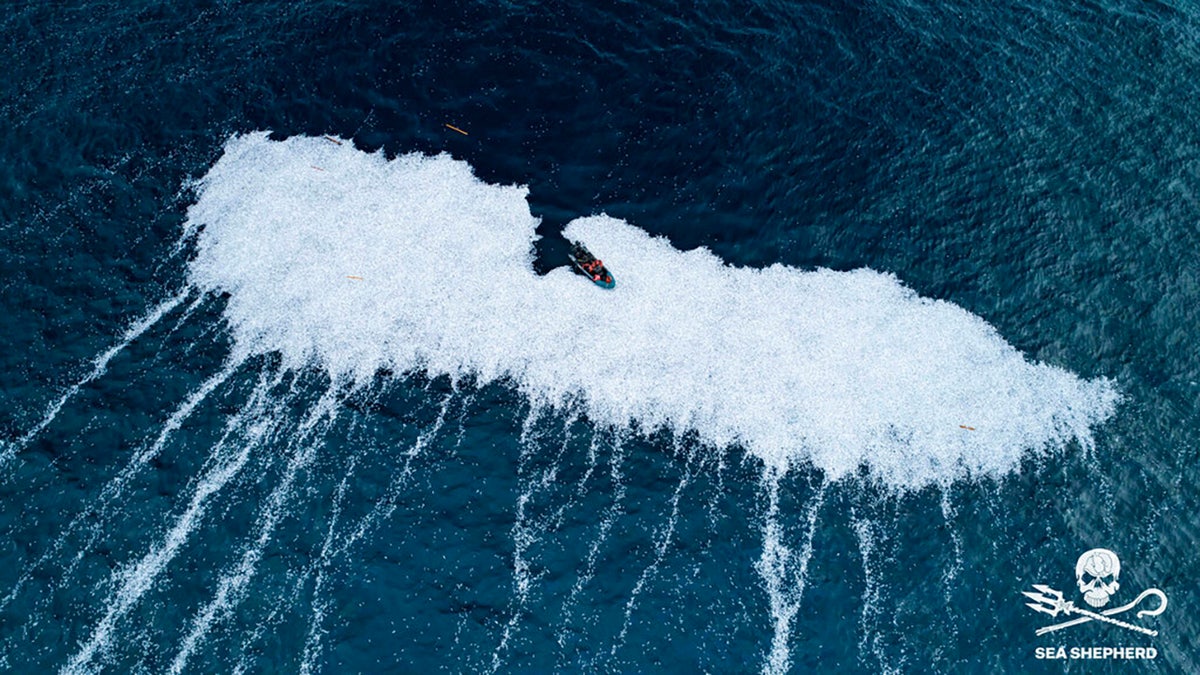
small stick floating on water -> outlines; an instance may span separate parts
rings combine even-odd
[[[333,143],[337,145],[342,145],[342,142],[334,138],[327,135],[323,135],[322,138]]]
[[[359,280],[363,280],[363,277],[359,276],[351,275],[347,275],[346,279],[347,278],[350,279]]]
[[[310,165],[311,167],[312,168],[319,171],[325,171],[324,169],[315,165]]]
[[[446,123],[445,126],[450,129],[455,131],[463,135],[469,135],[467,132],[459,128],[448,123]]]
[[[964,425],[959,425],[960,428],[966,430],[974,431],[977,430],[973,427]]]

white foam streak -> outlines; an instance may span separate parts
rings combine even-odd
[[[263,133],[230,139],[222,158],[201,181],[186,224],[198,251],[188,271],[191,283],[204,290],[230,293],[225,316],[240,349],[281,354],[286,366],[318,364],[336,378],[366,380],[383,368],[487,383],[503,377],[539,405],[577,405],[599,424],[692,433],[711,446],[742,445],[767,464],[785,470],[795,462],[811,462],[835,480],[867,464],[876,476],[899,488],[1011,471],[1026,451],[1040,452],[1076,440],[1090,448],[1092,427],[1112,414],[1119,396],[1108,380],[1084,381],[1057,367],[1028,362],[983,320],[950,303],[918,297],[891,275],[864,269],[847,272],[732,268],[704,249],[683,252],[623,221],[599,215],[574,221],[564,231],[604,258],[618,279],[615,291],[603,292],[561,267],[540,278],[530,265],[537,221],[528,211],[525,188],[488,185],[473,177],[469,166],[448,157],[403,156],[392,160],[311,137],[272,142]]]
[[[321,638],[324,632],[324,623],[328,602],[323,595],[326,573],[333,559],[331,554],[335,535],[341,516],[344,500],[358,461],[358,455],[353,455],[349,461],[342,479],[339,483],[334,496],[332,510],[317,565],[317,572],[312,591],[312,612],[300,666],[300,675],[309,675],[317,666],[317,662],[321,649]]]
[[[22,450],[55,419],[63,407],[79,390],[105,373],[111,360],[176,307],[187,297],[190,289],[163,301],[148,313],[128,327],[116,344],[93,360],[91,370],[81,379],[70,387],[52,404],[48,407],[37,424],[6,448],[0,451],[0,466],[11,459]]]
[[[118,495],[125,483],[143,466],[159,454],[172,434],[179,429],[184,421],[190,416],[197,406],[230,377],[243,363],[244,359],[236,358],[226,362],[221,371],[204,381],[168,418],[153,443],[139,452],[120,474],[111,489]]]
[[[142,468],[159,453],[170,436],[208,395],[230,377],[241,366],[241,360],[227,362],[221,371],[207,379],[189,395],[188,399],[169,416],[153,443],[140,451],[127,463],[116,477],[105,485],[97,499],[82,513],[74,517],[66,528],[55,540],[54,544],[21,574],[13,588],[0,601],[0,611],[18,595],[35,571],[62,552],[73,536],[93,515],[98,516],[99,522],[93,526],[91,534],[83,544],[76,546],[73,565],[64,570],[63,578],[69,577],[75,564],[91,549],[97,538],[104,533],[111,505],[121,497],[126,487]]]
[[[246,588],[257,572],[257,565],[273,535],[277,523],[287,512],[287,505],[293,494],[293,486],[298,476],[314,459],[325,429],[332,425],[339,412],[339,401],[335,392],[336,385],[324,393],[298,427],[296,443],[299,447],[294,451],[285,468],[281,482],[272,490],[256,520],[256,532],[249,544],[244,547],[241,557],[236,564],[222,574],[215,595],[193,619],[192,626],[170,668],[170,673],[179,673],[211,628],[216,620],[244,598]]]
[[[447,412],[455,395],[452,391],[444,397],[440,404],[438,415],[431,427],[420,433],[414,443],[403,454],[404,464],[389,485],[382,498],[375,503],[369,513],[361,519],[352,532],[340,540],[337,547],[332,550],[331,557],[342,555],[370,532],[373,527],[391,517],[398,505],[397,499],[401,490],[412,476],[412,462],[424,452],[437,437],[444,425]]]
[[[570,430],[577,420],[576,415],[569,415],[564,419],[560,445],[553,459],[536,477],[524,481],[525,485],[517,501],[515,518],[512,531],[514,596],[512,613],[503,630],[500,642],[492,657],[491,673],[497,671],[501,665],[501,659],[516,631],[519,619],[525,614],[531,590],[540,575],[531,573],[526,553],[529,548],[539,542],[546,533],[559,527],[566,512],[574,503],[574,497],[569,497],[548,515],[535,522],[527,514],[527,507],[538,495],[552,493],[556,485],[561,463],[571,441]],[[534,405],[524,421],[520,438],[521,451],[517,473],[523,477],[528,472],[527,463],[538,447],[537,441],[544,432],[536,434],[537,423],[546,411]]]
[[[613,500],[602,517],[597,532],[590,545],[581,570],[561,610],[561,626],[556,638],[560,648],[565,650],[567,633],[573,622],[574,609],[583,590],[594,578],[601,548],[607,540],[613,526],[624,507],[624,500],[626,491],[621,470],[621,464],[624,458],[623,440],[618,434],[614,440],[610,458],[610,477],[613,487]],[[597,437],[593,437],[589,450],[589,475],[595,463]]]
[[[330,566],[337,557],[343,554],[366,536],[377,523],[386,521],[396,509],[400,490],[412,475],[412,461],[434,441],[444,424],[447,412],[455,395],[453,391],[445,396],[440,405],[439,412],[432,426],[420,434],[414,443],[404,454],[404,464],[401,470],[389,485],[384,495],[360,521],[350,534],[337,541],[334,537],[350,475],[357,461],[357,455],[351,459],[346,476],[339,484],[334,499],[334,508],[316,567],[316,574],[312,594],[313,598],[312,613],[301,661],[300,674],[307,675],[317,669],[321,646],[327,602],[322,595]]]
[[[108,602],[105,614],[93,630],[91,636],[63,669],[63,673],[83,673],[91,671],[91,664],[97,653],[106,649],[116,625],[153,586],[159,575],[174,558],[204,516],[210,497],[220,491],[244,466],[252,449],[257,446],[270,427],[260,420],[249,428],[239,450],[231,458],[223,455],[229,430],[213,449],[209,462],[210,467],[206,474],[198,480],[187,507],[165,534],[162,541],[133,565],[123,567],[114,572],[111,584],[118,588]],[[261,381],[256,399],[261,399],[269,385]]]
[[[877,627],[879,623],[879,618],[885,611],[880,605],[881,590],[874,567],[881,564],[875,561],[878,544],[877,527],[872,521],[857,518],[852,514],[852,527],[856,535],[863,568],[864,588],[862,598],[863,606],[859,622],[860,635],[858,649],[860,662],[864,661],[869,642],[871,655],[876,658],[878,671],[887,675],[898,675],[903,669],[888,663],[882,643],[883,638]]]
[[[643,571],[634,586],[626,603],[622,627],[610,652],[611,656],[615,657],[618,651],[624,644],[638,598],[644,588],[661,564],[671,543],[678,522],[680,497],[690,480],[690,474],[685,474],[676,487],[671,499],[671,511],[666,524],[656,537],[655,550],[655,558]]]
[[[947,531],[951,539],[954,559],[950,565],[943,571],[942,580],[943,596],[949,625],[948,629],[951,638],[957,637],[958,629],[954,619],[959,613],[954,610],[951,590],[958,585],[958,578],[963,570],[963,541],[956,522],[957,514],[952,502],[953,491],[952,486],[946,485],[940,492],[941,509]]]
[[[762,484],[767,491],[768,506],[763,525],[763,551],[755,567],[764,582],[773,624],[772,644],[763,667],[763,672],[772,675],[780,675],[790,670],[791,662],[789,645],[792,623],[799,609],[808,578],[808,566],[813,554],[813,539],[816,532],[819,514],[825,498],[826,483],[822,484],[809,506],[806,516],[807,530],[798,555],[784,543],[779,511],[779,492],[782,475],[777,469],[765,466]]]
[[[495,673],[501,666],[501,659],[515,633],[518,621],[525,611],[531,586],[534,580],[529,572],[529,564],[525,554],[527,549],[538,540],[537,525],[527,521],[526,507],[538,489],[545,484],[540,481],[527,481],[522,493],[518,496],[511,538],[513,542],[513,574],[514,596],[512,613],[502,632],[501,640],[493,653],[490,672]],[[523,422],[519,443],[521,449],[518,464],[518,474],[524,474],[526,465],[531,455],[536,449],[536,424],[540,417],[540,409],[535,405]]]

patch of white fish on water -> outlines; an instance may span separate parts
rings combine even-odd
[[[690,433],[715,448],[738,443],[769,466],[783,468],[809,462],[835,480],[865,464],[877,478],[898,487],[916,487],[969,475],[999,475],[1014,469],[1022,456],[1077,440],[1090,448],[1092,427],[1112,414],[1119,395],[1107,379],[1085,381],[1060,368],[1027,360],[982,319],[950,303],[919,297],[891,275],[864,269],[849,272],[807,271],[777,265],[764,269],[733,268],[704,249],[683,252],[627,222],[600,215],[571,222],[564,232],[604,258],[618,281],[614,291],[602,291],[561,267],[540,278],[531,267],[536,225],[521,187],[488,185],[474,177],[468,164],[444,156],[403,155],[394,159],[321,138],[298,137],[276,142],[261,132],[230,139],[224,155],[196,185],[198,200],[188,213],[187,230],[197,240],[188,280],[202,290],[229,293],[225,316],[237,344],[252,352],[281,354],[286,366],[318,365],[337,378],[367,379],[383,368],[486,383],[504,378],[537,403],[577,406],[599,424]]]
[[[0,452],[1,465],[47,428],[79,389],[104,374],[111,360],[191,297],[171,334],[212,294],[227,293],[223,324],[233,335],[233,350],[221,369],[198,385],[0,600],[1,610],[41,571],[73,554],[60,583],[70,583],[79,560],[99,542],[137,476],[158,456],[187,419],[256,355],[279,355],[246,398],[149,548],[113,572],[85,635],[61,669],[66,673],[91,672],[113,662],[126,634],[138,632],[128,618],[203,524],[214,499],[252,462],[273,463],[261,446],[279,447],[280,477],[258,506],[251,531],[216,577],[210,598],[190,613],[168,670],[182,673],[216,627],[240,606],[282,519],[306,493],[302,486],[348,395],[369,390],[380,369],[451,379],[433,423],[419,430],[380,499],[356,519],[342,517],[343,502],[360,455],[351,455],[332,499],[332,515],[312,562],[289,578],[290,591],[244,636],[234,672],[251,671],[254,646],[301,604],[302,589],[312,582],[311,606],[298,664],[301,673],[321,670],[329,613],[328,577],[393,511],[412,478],[414,461],[440,436],[452,406],[458,406],[458,443],[478,386],[503,379],[531,402],[522,432],[511,541],[513,595],[487,669],[505,667],[542,578],[535,552],[588,490],[601,446],[608,445],[609,503],[599,514],[554,630],[561,667],[577,666],[570,641],[594,619],[581,604],[627,501],[623,467],[629,435],[663,429],[713,450],[723,468],[725,447],[738,444],[761,463],[762,551],[754,565],[765,592],[771,631],[760,668],[769,674],[792,668],[790,650],[828,489],[861,467],[896,491],[939,484],[955,556],[947,581],[962,573],[962,545],[948,486],[966,476],[1001,476],[1015,469],[1023,455],[1077,442],[1090,449],[1092,428],[1111,415],[1119,397],[1109,380],[1082,380],[1060,368],[1028,361],[981,319],[947,302],[920,298],[888,273],[732,268],[704,249],[685,253],[623,221],[600,215],[573,221],[565,231],[605,259],[618,280],[616,290],[603,291],[561,268],[539,278],[531,269],[536,226],[522,188],[489,185],[473,177],[470,166],[445,156],[406,155],[392,160],[323,139],[295,138],[279,142],[254,134],[230,139],[224,157],[200,180],[185,228],[197,251],[188,268],[189,289],[158,304],[129,326],[76,383],[54,399],[31,428]],[[671,494],[662,494],[670,513],[653,534],[653,554],[625,599],[621,630],[589,666],[601,668],[623,649],[641,595],[674,550],[682,497],[704,460],[692,457]],[[878,640],[880,534],[871,520],[852,519],[864,570],[860,655],[865,666],[894,670]],[[818,469],[825,477],[800,514],[781,514],[780,481],[801,463]],[[582,414],[592,422],[586,470],[560,504],[559,469]],[[284,409],[300,401],[295,391],[279,393],[283,379],[315,366],[329,374],[328,390],[293,423]],[[562,430],[545,428],[556,408],[564,412]],[[802,528],[789,537],[789,516]]]

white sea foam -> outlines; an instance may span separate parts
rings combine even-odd
[[[260,420],[250,422],[251,427],[245,430],[246,437],[234,439],[232,432],[244,422],[241,414],[232,420],[220,442],[215,446],[207,464],[207,471],[196,483],[187,507],[174,521],[161,540],[136,562],[115,570],[110,583],[115,590],[111,593],[102,618],[96,625],[88,639],[61,672],[65,674],[87,673],[96,670],[94,660],[105,653],[113,640],[116,627],[153,587],[158,579],[189,539],[204,517],[211,500],[245,465],[252,451],[266,435],[270,425]],[[277,382],[269,384],[264,376],[247,409],[251,420],[261,413],[259,405],[265,393]]]
[[[40,420],[36,425],[7,447],[0,446],[0,465],[4,464],[27,446],[31,440],[52,423],[67,402],[85,386],[103,375],[112,359],[173,310],[186,299],[187,291],[163,301],[141,318],[130,325],[116,344],[93,360],[91,370],[78,381],[72,385],[53,403],[43,412]],[[199,298],[188,309],[189,313]]]
[[[331,388],[313,405],[297,429],[293,442],[297,446],[284,469],[281,482],[274,488],[260,509],[255,525],[255,533],[244,547],[238,563],[222,573],[214,596],[193,619],[191,628],[169,670],[173,675],[182,672],[191,656],[218,620],[244,599],[246,588],[257,572],[257,566],[273,536],[275,528],[282,517],[288,513],[288,504],[295,494],[295,482],[316,456],[325,434],[336,418],[339,410],[338,392]],[[269,429],[273,434],[279,430]]]
[[[605,260],[617,279],[616,290],[604,291],[561,268],[539,278],[530,266],[536,224],[522,187],[489,185],[474,177],[469,165],[446,156],[407,155],[391,159],[317,137],[273,141],[261,132],[230,139],[224,155],[197,184],[198,202],[189,210],[187,228],[197,236],[189,280],[203,290],[229,293],[226,317],[239,350],[280,353],[289,367],[317,365],[336,378],[366,379],[382,368],[487,382],[503,378],[539,404],[576,405],[601,424],[694,433],[713,447],[739,443],[771,468],[809,461],[834,480],[863,465],[891,485],[909,487],[1011,471],[1025,452],[1045,450],[1075,439],[1090,447],[1092,427],[1112,414],[1119,395],[1107,379],[1085,381],[1060,368],[1028,361],[983,320],[948,302],[921,298],[891,275],[864,269],[851,272],[734,268],[704,249],[684,252],[626,222],[600,215],[571,222],[565,231]]]
[[[560,613],[560,626],[555,637],[561,651],[560,658],[567,657],[566,645],[569,631],[576,627],[574,617],[575,610],[579,603],[579,596],[595,577],[602,547],[608,543],[609,536],[615,523],[625,508],[626,488],[622,472],[622,466],[624,458],[624,440],[618,433],[612,440],[609,463],[609,473],[613,492],[611,501],[600,518],[599,526],[589,546],[581,568]],[[589,448],[589,467],[585,475],[590,475],[595,465],[597,449],[600,439],[598,435],[593,435]],[[557,670],[566,670],[566,664],[560,659]],[[581,495],[586,482],[581,480]]]
[[[804,592],[808,584],[808,568],[814,552],[814,540],[820,514],[825,502],[826,483],[822,484],[806,510],[807,533],[797,552],[785,544],[779,514],[780,472],[767,467],[761,482],[766,491],[768,502],[763,528],[763,550],[755,566],[763,582],[763,587],[766,592],[773,626],[773,634],[770,648],[761,672],[771,675],[786,673],[791,670],[791,655],[789,645],[793,621],[799,611]]]

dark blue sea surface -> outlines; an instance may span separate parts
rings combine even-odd
[[[0,15],[0,117],[0,527],[0,670],[15,672],[1058,672],[1200,672],[1200,554],[1200,342],[1200,6],[1183,2],[557,3],[227,2],[17,2]],[[948,302],[976,316],[975,332],[1121,396],[1111,415],[1074,398],[1047,395],[1046,408],[1090,419],[1085,429],[1062,421],[998,465],[986,451],[945,465],[903,424],[840,475],[829,468],[841,452],[812,441],[777,465],[754,443],[713,444],[702,421],[629,393],[629,423],[602,419],[591,402],[615,395],[609,385],[549,404],[501,348],[495,378],[472,366],[379,368],[347,377],[319,347],[299,366],[286,350],[247,346],[245,299],[288,271],[264,254],[254,288],[198,285],[199,269],[223,271],[245,264],[205,253],[217,227],[255,220],[244,212],[196,222],[218,165],[255,188],[289,174],[223,158],[236,139],[259,130],[275,139],[324,138],[330,152],[447,155],[467,163],[482,185],[524,185],[537,233],[531,265],[550,288],[562,286],[568,222],[603,213],[689,252],[702,246],[730,266],[794,281],[815,270],[885,272],[923,298]],[[1167,607],[1150,597],[1134,609],[1038,636],[1037,629],[1079,617],[1034,612],[1022,592],[1044,584],[1086,611],[1075,567],[1098,547],[1120,558],[1119,586],[1106,610],[1159,588]],[[301,229],[343,203],[305,193],[278,205],[298,226],[292,246],[344,251],[354,238]],[[981,416],[1019,394],[969,369],[955,372]],[[667,294],[669,286],[639,285],[633,266],[599,251],[615,274],[618,293]],[[900,446],[919,479],[893,481],[870,455]],[[1152,658],[1069,658],[1076,647],[1151,648]],[[969,451],[999,431],[963,418],[949,421]],[[853,393],[865,376],[849,357],[821,377]],[[916,385],[905,403],[925,417],[945,385]],[[535,342],[547,318],[516,303],[511,316]],[[906,340],[899,330],[861,345],[863,363]],[[737,424],[768,424],[735,400],[713,404]],[[811,321],[863,316],[858,307],[813,305]],[[894,408],[868,399],[861,425]],[[720,374],[731,361],[714,359],[684,365]],[[301,315],[282,304],[266,329]],[[380,350],[404,348],[409,334],[377,341]]]

